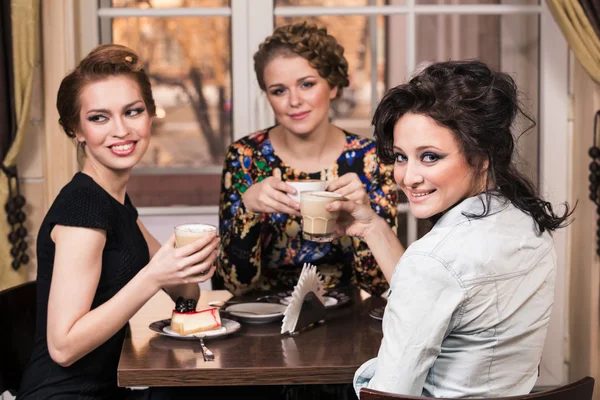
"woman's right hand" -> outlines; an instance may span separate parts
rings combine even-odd
[[[326,208],[329,211],[340,211],[341,213],[337,220],[334,232],[336,236],[350,236],[363,238],[367,235],[367,231],[377,225],[376,223],[383,219],[371,208],[370,204],[363,204],[353,201],[336,201],[327,205]]]
[[[272,176],[250,186],[245,192],[242,197],[244,205],[248,211],[258,213],[280,213],[300,216],[300,204],[287,195],[286,193],[295,194],[296,190],[292,186],[288,185],[280,179]]]
[[[156,253],[147,266],[147,271],[152,280],[157,284],[157,290],[166,286],[203,282],[209,280],[214,273],[219,241],[215,231],[204,236],[193,242],[179,248],[175,248],[175,235],[173,234],[169,239]]]

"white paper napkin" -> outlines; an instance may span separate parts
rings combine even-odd
[[[284,316],[282,324],[281,333],[292,332],[295,330],[296,326],[304,299],[307,294],[312,291],[323,304],[325,303],[323,296],[325,292],[321,276],[318,272],[316,266],[306,263],[305,263],[302,270],[296,286],[295,286],[289,303],[284,311]]]

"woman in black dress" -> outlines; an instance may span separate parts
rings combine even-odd
[[[37,241],[38,276],[37,281],[37,331],[31,360],[23,379],[18,399],[116,399],[126,397],[127,391],[117,388],[117,366],[128,320],[158,291],[163,289],[174,299],[179,297],[199,299],[198,283],[208,280],[213,275],[218,238],[213,234],[181,248],[175,248],[173,235],[162,247],[148,232],[138,218],[137,212],[126,193],[126,186],[132,170],[147,150],[155,107],[149,80],[137,54],[124,46],[104,45],[96,48],[62,81],[57,100],[60,122],[68,137],[75,141],[83,158],[83,168],[62,190],[53,203],[40,228]]]

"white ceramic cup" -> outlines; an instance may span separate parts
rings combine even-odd
[[[285,181],[285,183],[295,188],[297,192],[293,195],[288,193],[288,196],[295,200],[295,201],[300,202],[300,193],[306,191],[324,191],[327,189],[328,183],[327,181],[319,180],[291,180]]]

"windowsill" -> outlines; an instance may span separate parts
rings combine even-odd
[[[218,214],[218,205],[212,206],[181,206],[159,207],[137,207],[138,214],[141,216],[172,215],[209,215]],[[401,213],[406,213],[410,210],[405,203],[400,203],[397,210]]]
[[[138,176],[157,175],[161,176],[178,175],[203,175],[218,176],[220,178],[223,171],[221,166],[212,165],[208,166],[199,166],[177,167],[140,166],[136,166],[132,171],[132,176]]]

